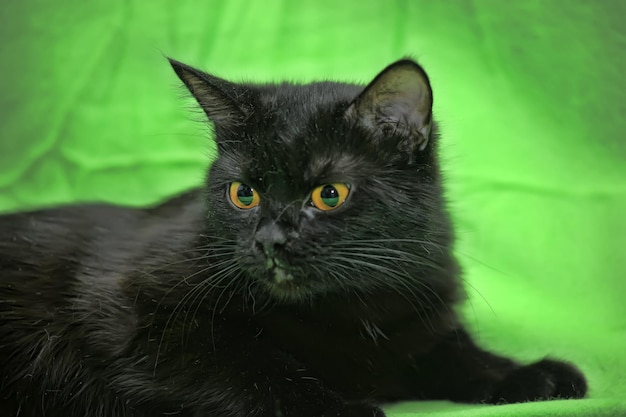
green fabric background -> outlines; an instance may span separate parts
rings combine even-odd
[[[443,131],[443,156],[453,217],[458,227],[458,254],[465,268],[469,300],[465,309],[467,322],[484,345],[526,361],[549,355],[575,361],[588,376],[591,388],[589,399],[491,407],[432,402],[388,406],[389,416],[601,416],[626,415],[626,190],[625,93],[626,3],[622,1],[453,0],[443,1],[306,0],[212,1],[66,0],[62,2],[27,0],[0,3],[0,211],[11,211],[79,201],[103,201],[142,206],[199,184],[213,152],[199,113],[193,112],[163,54],[234,80],[310,80],[318,77],[366,82],[387,64],[407,54],[417,58],[430,73],[435,94],[435,110]]]

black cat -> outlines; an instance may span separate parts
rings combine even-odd
[[[206,187],[146,210],[100,205],[71,206],[0,217],[0,408],[3,416],[151,417],[162,416],[274,417],[384,416],[378,404],[400,400],[441,399],[464,402],[500,403],[583,397],[587,390],[584,376],[573,366],[548,358],[526,366],[479,349],[465,330],[453,310],[461,298],[458,267],[452,255],[453,237],[442,194],[437,155],[437,128],[432,119],[432,92],[425,71],[412,60],[401,60],[386,68],[367,86],[328,82],[307,84],[234,84],[171,60],[172,66],[214,124],[219,157],[210,170]]]

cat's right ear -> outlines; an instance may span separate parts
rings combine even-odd
[[[241,124],[247,117],[246,105],[238,100],[246,95],[242,87],[218,77],[213,76],[182,63],[172,59],[168,58],[171,65],[175,72],[196,100],[209,119],[216,125],[227,128]]]
[[[348,120],[355,121],[375,134],[378,138],[397,137],[403,138],[398,147],[411,152],[424,150],[429,142],[431,131],[433,95],[428,78],[422,67],[412,60],[404,59],[390,65],[377,75],[373,80],[347,109],[345,116]]]

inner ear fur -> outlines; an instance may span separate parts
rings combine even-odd
[[[383,139],[390,136],[402,136],[406,138],[403,147],[422,150],[426,147],[430,138],[431,129],[433,96],[429,80],[423,68],[414,61],[409,59],[404,59],[390,65],[378,74],[346,110],[346,117],[377,133],[379,137]]]

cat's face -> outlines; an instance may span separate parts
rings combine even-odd
[[[233,262],[224,262],[232,279],[250,280],[255,291],[264,291],[279,300],[301,300],[315,295],[346,290],[370,292],[383,287],[406,291],[416,290],[414,281],[438,260],[429,254],[447,245],[447,223],[443,213],[431,126],[432,93],[425,73],[413,61],[401,61],[385,69],[368,87],[336,83],[318,83],[306,85],[269,85],[257,86],[232,84],[173,61],[173,66],[215,125],[219,156],[209,174],[208,215],[211,230],[220,236],[217,245]]]

